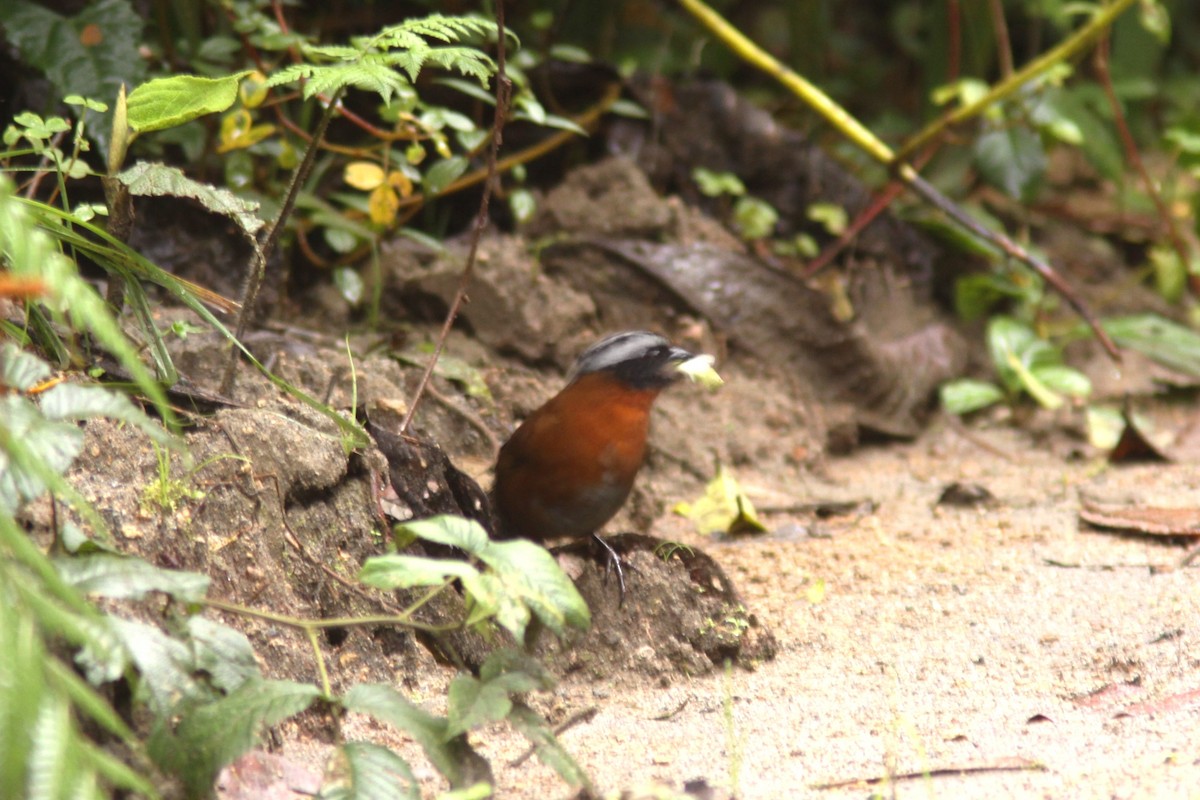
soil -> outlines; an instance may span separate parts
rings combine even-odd
[[[561,387],[565,365],[599,333],[637,323],[719,354],[726,386],[714,394],[686,384],[667,392],[656,405],[651,453],[632,500],[609,528],[693,547],[701,561],[662,560],[630,538],[627,602],[588,554],[562,556],[594,612],[587,637],[542,649],[560,684],[527,700],[553,724],[570,723],[559,737],[605,796],[758,798],[898,796],[1188,797],[1200,786],[1200,601],[1196,569],[1178,567],[1186,539],[1101,533],[1078,521],[1081,498],[1147,506],[1194,507],[1200,469],[1188,462],[1111,465],[1079,435],[1081,412],[984,414],[965,428],[906,399],[895,417],[916,439],[856,439],[888,410],[821,393],[801,360],[789,360],[688,308],[672,288],[643,274],[644,291],[610,292],[629,259],[589,257],[590,289],[560,260],[542,272],[522,237],[489,235],[482,250],[478,289],[446,351],[459,370],[438,376],[418,415],[417,432],[483,485],[497,444],[522,417]],[[401,517],[419,501],[382,492],[390,467],[379,448],[347,454],[334,424],[246,368],[224,407],[197,416],[186,437],[192,460],[173,459],[164,485],[158,456],[143,436],[117,424],[89,422],[87,448],[70,477],[110,524],[120,547],[158,564],[208,573],[214,597],[311,617],[376,613],[391,600],[353,584],[361,561],[383,551],[381,508]],[[388,629],[331,630],[322,643],[335,693],[365,681],[389,682],[434,713],[444,713],[446,687],[456,671],[413,635]],[[270,323],[251,344],[278,375],[349,414],[352,367],[339,338]],[[282,777],[251,790],[246,760],[223,778],[222,797],[297,797],[315,789],[330,748],[328,723],[314,712],[282,725],[271,739]],[[440,255],[397,244],[385,254],[391,315],[412,320],[408,341],[430,337],[419,316],[442,308],[462,248]],[[351,340],[358,399],[380,414],[407,408],[425,355],[393,339],[364,335]],[[498,724],[472,733],[469,741],[492,768],[499,798],[549,798],[575,795],[508,729]],[[732,538],[700,533],[671,507],[699,496],[719,463],[731,468],[767,525],[763,534]],[[219,614],[251,637],[268,677],[315,681],[309,641],[268,623]],[[687,210],[643,203],[646,189],[622,181],[615,202],[656,223],[636,236],[686,230],[709,245],[721,238]],[[216,386],[226,354],[215,335],[199,333],[172,344],[180,371],[197,385]],[[447,787],[411,740],[352,716],[342,732],[394,746],[412,763],[428,798]],[[1106,391],[1115,398],[1133,384],[1154,391],[1153,370],[1133,357]],[[1193,406],[1145,397],[1179,431],[1195,425]],[[309,300],[327,320],[349,316],[329,294]],[[45,531],[52,517],[45,501],[25,509],[26,522]],[[485,380],[492,397],[465,393],[463,365]],[[872,348],[859,353],[874,375],[893,358]],[[169,500],[153,493],[166,485],[193,490]],[[433,472],[423,502],[444,496]],[[597,218],[570,213],[559,198],[559,220]],[[188,313],[163,311],[161,325]],[[952,483],[966,487],[939,503]]]

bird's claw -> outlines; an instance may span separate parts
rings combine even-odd
[[[620,596],[618,608],[622,607],[625,600],[626,592],[626,587],[622,562],[621,558],[612,546],[597,534],[593,533],[593,539],[607,552],[608,556],[605,572],[605,583],[609,577],[615,570],[618,580]]]

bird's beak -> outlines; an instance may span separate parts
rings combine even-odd
[[[678,350],[679,358],[673,369],[709,389],[715,389],[721,386],[724,382],[714,368],[715,357],[707,354],[694,355],[686,351]],[[672,352],[672,362],[676,361],[676,353]]]

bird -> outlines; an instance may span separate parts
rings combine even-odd
[[[538,541],[592,537],[609,553],[609,568],[617,571],[623,603],[626,589],[620,558],[598,532],[624,506],[645,459],[651,409],[659,393],[686,375],[711,370],[712,356],[698,356],[649,331],[635,330],[608,335],[587,348],[577,359],[562,390],[529,415],[499,449],[491,497],[498,539],[523,538]]]

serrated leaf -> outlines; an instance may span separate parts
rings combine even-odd
[[[345,709],[367,715],[375,719],[392,725],[415,739],[438,771],[447,777],[453,785],[460,782],[462,769],[457,748],[451,743],[446,743],[447,720],[431,714],[410,701],[390,686],[375,684],[357,684],[341,699]]]
[[[482,682],[467,674],[460,674],[452,680],[448,693],[448,725],[445,736],[449,738],[465,733],[479,726],[504,719],[512,709],[512,703],[507,690],[497,682]]]
[[[151,80],[139,86],[129,93],[127,100],[127,120],[131,128],[142,133],[172,128],[207,114],[224,112],[236,102],[240,80],[254,71],[244,70],[235,74],[218,78],[210,78],[191,75],[179,75]]]
[[[75,421],[98,417],[105,417],[130,423],[158,443],[174,447],[181,447],[182,443],[141,411],[125,395],[103,386],[61,383],[40,395],[39,404],[43,414],[50,420]]]
[[[57,696],[48,694],[43,696],[36,717],[31,721],[30,742],[27,767],[27,798],[58,798],[68,796],[68,782],[70,773],[78,766],[73,763],[71,742],[70,710],[67,703]]]
[[[514,634],[519,640],[523,638],[527,616],[519,610],[519,606],[527,606],[545,626],[561,637],[566,633],[566,626],[586,631],[591,622],[589,609],[573,583],[546,549],[530,541],[519,540],[493,542],[476,555],[494,570],[503,587],[497,620]]]
[[[139,558],[102,552],[56,559],[54,563],[60,575],[80,592],[115,599],[142,599],[148,592],[157,591],[165,593],[184,603],[197,602],[205,598],[210,581],[207,576],[197,573],[159,568]]]
[[[420,586],[435,586],[443,583],[449,578],[470,579],[478,575],[478,570],[465,562],[447,559],[437,559],[400,554],[391,554],[368,558],[360,571],[358,578],[361,582],[376,588],[387,590],[410,588]]]
[[[82,431],[72,424],[46,419],[40,411],[24,397],[10,395],[0,397],[0,438],[6,443],[0,450],[0,510],[14,511],[22,503],[40,496],[54,479],[66,472],[82,447],[84,437]]]
[[[957,415],[966,414],[987,407],[1003,400],[1005,395],[999,387],[989,382],[970,379],[960,379],[945,383],[940,388],[939,393],[942,406],[949,413]]]
[[[560,743],[545,720],[525,704],[516,704],[508,716],[509,721],[534,747],[535,753],[540,761],[553,769],[561,779],[573,787],[591,788],[591,782],[586,773]]]
[[[244,634],[224,624],[198,616],[188,618],[186,628],[190,641],[195,669],[208,675],[214,688],[230,694],[247,682],[261,678],[261,674],[252,645]]]
[[[217,701],[198,704],[179,715],[176,727],[172,732],[164,722],[152,733],[149,743],[150,755],[164,770],[179,777],[184,783],[191,797],[208,796],[218,771],[254,746],[260,730],[274,725],[308,708],[322,694],[315,685],[283,681],[252,680],[235,692]]]
[[[319,796],[323,800],[391,800],[396,797],[402,800],[421,800],[420,786],[407,762],[387,748],[368,742],[347,742],[336,751],[332,759],[332,765],[325,778]]]
[[[409,535],[437,543],[459,548],[473,555],[477,555],[487,546],[490,541],[486,532],[478,522],[454,515],[441,515],[434,517],[402,523],[396,527]]]
[[[51,368],[38,357],[22,350],[14,342],[6,342],[0,350],[0,385],[22,391],[28,390],[51,375]]]
[[[270,76],[264,84],[268,88],[304,80],[302,95],[306,100],[320,94],[330,96],[342,90],[352,87],[377,93],[385,103],[391,103],[393,95],[409,96],[413,94],[411,84],[390,66],[377,59],[365,58],[353,63],[338,63],[325,65],[301,64],[290,66]]]
[[[256,201],[245,200],[227,189],[220,188],[191,179],[177,168],[154,162],[139,162],[116,176],[133,194],[140,196],[165,196],[189,198],[196,201],[209,211],[226,217],[234,221],[251,241],[265,223],[258,215],[260,206]]]
[[[196,680],[194,660],[190,649],[181,641],[169,636],[156,626],[116,617],[108,617],[108,627],[121,643],[140,675],[134,696],[148,704],[157,718],[164,720],[181,701],[205,699],[210,696]]]

